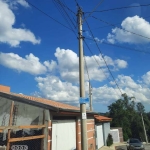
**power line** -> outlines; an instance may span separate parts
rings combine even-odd
[[[76,17],[76,13],[71,10],[67,5],[65,2],[65,0],[62,0],[64,5],[69,8],[68,9],[71,13],[72,11],[72,15],[73,13]],[[77,27],[77,19],[74,18],[74,15],[73,18],[73,19]]]
[[[145,51],[141,50],[128,47],[116,44],[112,44],[104,41],[100,43],[103,44],[116,47],[120,48],[134,51],[144,53],[150,54],[150,52],[149,51]],[[90,40],[95,41],[93,39],[86,37],[84,38]]]
[[[66,9],[70,11],[75,15],[76,15],[68,6],[64,4],[65,2],[64,1],[62,2],[59,0],[55,0],[56,2],[60,4],[60,6],[63,6],[61,8],[64,10],[65,14],[66,14],[73,25],[74,26],[75,26],[73,22],[65,9],[62,8],[64,7],[68,8]],[[76,24],[75,18],[74,20],[74,16],[73,19],[75,22]],[[63,4],[63,2],[64,2],[64,3]]]
[[[74,0],[78,8],[79,7],[80,8],[79,4],[78,4],[77,0]]]
[[[86,69],[89,82],[91,83],[90,77],[89,74],[88,68],[85,56],[85,53],[84,55],[84,60]],[[84,48],[83,51],[84,53]]]
[[[93,12],[103,12],[116,10],[123,9],[134,8],[139,7],[143,7],[150,6],[150,4],[141,4],[143,5],[133,6],[127,6],[115,8],[108,9],[96,11]],[[84,12],[87,13],[91,13],[89,12]]]
[[[104,0],[101,0],[96,6],[89,14],[85,19],[86,19],[91,16],[91,15],[95,10],[96,12],[96,10],[98,7]],[[83,22],[85,21],[84,19]]]
[[[101,70],[105,77],[108,81],[108,82],[112,82],[111,81],[108,77],[103,70],[103,68],[102,68],[97,60],[94,55],[92,51],[84,39],[84,42],[86,46],[92,55],[94,57],[92,57],[95,61]],[[114,88],[113,88],[117,95],[120,96],[118,93],[119,92],[116,92]]]
[[[71,10],[66,4],[65,1],[63,4],[60,0],[59,2],[60,4],[65,7],[72,13],[75,15],[77,14]],[[65,3],[65,4],[64,5],[64,3]]]
[[[59,0],[54,0],[54,2],[56,4],[56,7],[57,7],[61,14],[68,23],[68,24],[70,24],[69,22],[71,22],[72,25],[75,27],[75,26],[69,15],[68,14],[66,11],[63,7],[61,3]],[[68,17],[69,21],[67,20]],[[72,27],[70,26],[72,28]],[[55,2],[56,2],[56,3]],[[58,5],[57,5],[58,4]],[[72,30],[73,30],[73,29]]]
[[[31,6],[36,9],[43,14],[54,21],[66,28],[72,31],[72,29],[71,29],[57,20],[52,17],[46,13],[42,10],[40,9],[30,2],[27,1],[27,3]]]
[[[92,15],[93,18],[100,21],[105,23],[106,24],[110,25],[114,27],[116,27],[120,29],[135,35],[139,36],[143,38],[149,39],[150,41],[150,38],[142,35],[140,34],[134,33],[136,32],[129,31],[121,27],[118,27],[115,25],[105,21],[99,18],[97,18],[93,16]]]
[[[112,25],[108,25],[106,26],[102,26],[94,28],[92,28],[92,30],[96,30],[102,28],[110,27]],[[147,18],[150,18],[150,16],[145,16],[147,17],[141,17],[145,19]],[[113,25],[117,25],[121,23],[113,23]]]
[[[104,57],[103,56],[102,52],[99,47],[95,39],[90,27],[87,21],[86,22],[86,23],[91,33],[92,37],[93,38],[98,49],[102,57],[107,68],[115,83],[117,87],[121,94],[122,96],[122,92],[120,88],[113,75],[110,69],[109,68],[109,67]]]

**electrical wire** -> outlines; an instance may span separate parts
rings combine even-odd
[[[68,9],[72,14],[76,15],[76,13],[71,10],[66,4],[63,0],[63,2],[59,1],[60,4]],[[65,3],[65,4],[64,5],[64,3]]]
[[[85,55],[84,56],[85,67],[86,69],[87,75],[90,85],[91,83],[91,82],[89,74],[88,68],[86,60]],[[84,53],[84,48],[83,51]]]
[[[68,20],[68,18],[67,20],[68,16],[66,16],[66,12],[65,11],[62,7],[62,6],[57,3],[56,0],[53,0],[54,5],[55,5],[60,13],[63,17],[70,27],[71,30],[75,35],[77,37],[76,33],[72,27],[72,26]],[[55,2],[56,2],[56,3],[55,4]],[[71,23],[72,23],[72,22],[71,21]]]
[[[92,30],[96,30],[102,28],[111,27],[111,25],[106,25],[108,26],[102,26],[94,28],[92,28]],[[141,17],[145,19],[147,18],[150,18],[150,16],[145,16],[147,17]],[[113,25],[117,25],[121,23],[113,23]]]
[[[105,77],[108,81],[108,82],[112,82],[111,81],[103,70],[103,69],[100,65],[98,61],[95,57],[92,51],[84,39],[84,42],[89,51],[92,55],[93,57],[92,58],[94,59],[98,66],[101,70]],[[116,90],[114,89],[116,88],[113,88],[117,95],[120,97],[120,96]]]
[[[116,25],[110,23],[99,18],[97,18],[93,16],[91,17],[93,18],[100,21],[105,23],[106,24],[110,25],[114,27],[116,27],[129,33],[133,34],[137,36],[139,36],[143,38],[148,39],[150,40],[150,38],[142,35],[140,34],[138,34],[134,32],[127,30],[121,27],[117,27]]]
[[[84,18],[86,19],[91,16],[91,15],[95,10],[96,12],[96,10],[98,7],[104,0],[100,0],[100,1],[96,6],[89,14],[87,17]],[[85,21],[84,19],[83,22]]]
[[[39,8],[30,2],[26,0],[27,3],[34,8],[46,16],[59,24],[68,29],[72,31],[72,29],[71,29],[67,26],[63,24],[54,18],[49,15]]]
[[[150,52],[149,51],[145,51],[141,50],[128,47],[116,44],[112,44],[104,41],[99,43],[103,44],[116,47],[120,48],[134,51],[144,53],[150,54]],[[86,37],[83,38],[93,41],[95,41],[93,39]]]
[[[93,12],[103,12],[116,10],[123,9],[134,8],[139,7],[143,7],[150,6],[150,4],[141,4],[143,5],[133,6],[127,6],[115,8],[108,9],[96,11]],[[89,12],[84,12],[87,13],[91,13]]]
[[[121,94],[122,96],[122,92],[120,88],[113,75],[110,69],[109,68],[109,67],[103,55],[101,50],[98,45],[94,37],[93,32],[92,32],[90,27],[87,21],[85,20],[86,23],[91,33],[92,37],[93,38],[98,49],[102,57],[107,68],[109,72],[117,87]]]
[[[81,8],[77,1],[78,0],[74,0],[76,4],[77,7],[80,8]]]
[[[67,17],[73,26],[75,27],[75,26],[72,20],[64,8],[62,2],[59,0],[55,0],[59,5],[60,3],[60,10],[61,8],[62,12],[64,12],[64,13]]]
[[[71,14],[76,16],[76,13],[71,10],[67,5],[65,2],[65,0],[62,0],[64,5],[69,8],[67,9],[71,12],[73,13]],[[72,16],[74,21],[76,25],[77,28],[77,20],[73,17],[75,16]]]

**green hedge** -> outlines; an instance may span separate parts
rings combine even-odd
[[[113,143],[113,139],[111,134],[108,134],[107,141],[107,146],[111,146]]]

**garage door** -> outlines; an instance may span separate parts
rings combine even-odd
[[[102,148],[100,147],[104,146],[103,130],[102,125],[102,124],[98,124],[100,125],[96,125],[96,133],[97,131],[96,135],[97,133],[96,143],[97,149]]]
[[[52,150],[72,150],[76,149],[76,125],[74,120],[57,120],[52,123]]]

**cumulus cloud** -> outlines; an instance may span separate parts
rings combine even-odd
[[[116,62],[115,63],[118,67],[119,68],[126,68],[127,66],[127,62],[123,60],[118,59],[114,61]]]
[[[147,72],[147,73],[142,76],[142,78],[145,84],[146,83],[148,86],[150,83],[150,71]]]
[[[38,85],[38,87],[43,95],[41,96],[43,96],[50,99],[61,101],[69,101],[67,102],[71,104],[74,103],[79,103],[79,89],[78,85],[75,85],[69,82],[63,81],[59,78],[55,76],[47,76],[45,77],[36,77],[35,80],[37,81]],[[132,96],[136,97],[136,101],[139,102],[143,102],[150,103],[150,89],[146,87],[143,85],[138,84],[138,82],[133,80],[130,76],[119,75],[116,80],[122,92],[122,93],[126,93],[129,95],[127,96]],[[93,101],[94,103],[98,103],[109,104],[118,99],[121,98],[121,94],[120,92],[114,84],[112,85],[114,86],[109,85],[105,85],[98,87],[93,87],[92,94],[93,92]],[[88,96],[88,88],[89,90],[88,84],[89,83],[85,82],[85,94],[87,98]]]
[[[30,8],[29,4],[27,4],[29,3],[24,0],[2,0],[5,2],[10,5],[8,6],[12,9],[18,9],[19,4],[20,5],[26,8]]]
[[[22,71],[25,72],[35,75],[42,74],[46,73],[46,67],[42,64],[40,62],[38,57],[35,57],[31,52],[30,54],[25,56],[25,58],[20,57],[18,54],[10,53],[0,53],[0,64],[6,67],[17,70],[17,71],[22,72]]]
[[[30,7],[28,3],[24,0],[16,0],[16,2],[22,6],[27,8]]]
[[[68,50],[57,48],[55,54],[55,56],[57,60],[57,67],[59,71],[61,78],[69,82],[78,82],[79,74],[79,58],[76,53],[71,50],[67,49]],[[108,71],[106,68],[106,66],[101,56],[102,55],[96,55],[92,56],[85,56],[85,59],[88,67],[89,73],[89,77],[90,75],[91,80],[103,81],[104,80],[109,76]],[[108,65],[116,69],[116,68],[119,69],[126,68],[127,66],[127,62],[123,60],[118,59],[114,60],[110,57],[108,56],[104,56],[105,60],[106,60]],[[100,65],[100,66],[96,64],[95,59],[97,60]],[[87,79],[87,76],[86,77]]]
[[[31,74],[36,75],[35,80],[36,80],[38,87],[40,91],[40,94],[38,93],[40,96],[55,100],[72,103],[78,103],[79,97],[79,83],[78,81],[79,77],[79,73],[78,69],[79,65],[78,59],[79,59],[77,54],[71,50],[67,49],[68,50],[57,48],[55,54],[56,60],[48,60],[43,62],[40,62],[39,58],[35,56],[31,53],[32,54],[27,55],[23,58],[17,54],[11,53],[0,53],[0,64],[6,67],[16,70],[20,72],[26,72]],[[93,55],[95,56],[85,56],[91,81],[94,80],[98,82],[104,81],[109,75],[108,71],[101,57],[97,55]],[[107,103],[118,98],[119,98],[112,87],[106,85],[98,88],[94,87],[93,90],[93,99],[95,102],[99,102]],[[120,69],[124,68],[128,65],[127,64],[124,60],[118,59],[113,60],[112,58],[108,56],[104,56],[105,60],[106,60],[108,65],[115,68]],[[88,96],[88,82],[87,84],[88,79],[86,75],[85,77],[85,86],[86,96]],[[100,69],[99,65],[96,64],[95,60],[96,58],[102,68]],[[41,76],[37,76],[37,75],[41,75],[39,74],[44,74]],[[126,84],[125,81],[124,84]],[[120,79],[119,77],[118,80]]]
[[[79,94],[79,89],[78,87],[73,85],[72,83],[66,82],[61,81],[58,77],[54,76],[47,76],[45,77],[36,77],[35,79],[38,83],[38,87],[42,93],[43,96],[50,99],[61,101],[61,100],[66,101],[73,101],[73,102],[78,100]]]
[[[33,33],[28,29],[14,28],[13,26],[15,23],[15,16],[11,9],[10,9],[8,4],[5,2],[1,0],[0,1],[0,34],[0,42],[2,43],[6,43],[12,46],[13,47],[19,46],[20,42],[31,42],[33,44],[38,44],[40,43],[40,39],[37,39]],[[22,0],[18,0],[18,2],[23,3]],[[8,17],[3,17],[6,16]]]
[[[58,77],[54,76],[47,76],[45,77],[36,77],[35,80],[36,80],[38,84],[38,88],[40,89],[42,96],[46,97],[47,98],[59,101],[63,101],[71,103],[79,103],[79,89],[78,85],[73,85],[72,83],[60,80]],[[119,97],[115,92],[113,88],[106,85],[103,86],[98,88],[93,88],[93,101],[96,102],[104,103],[108,103],[111,101],[118,99]],[[88,84],[89,83],[85,82],[85,97],[88,97],[88,88],[89,90]]]
[[[150,41],[149,39],[141,37],[142,36],[138,36],[129,32],[126,32],[129,31],[130,31],[146,37],[150,37],[150,23],[144,19],[138,16],[133,16],[135,17],[128,17],[122,21],[121,27],[125,30],[123,30],[119,28],[116,28],[118,27],[112,29],[112,33],[108,33],[107,40],[108,42],[113,43],[119,42],[122,43],[129,43],[138,44],[149,43]],[[126,29],[127,31],[125,31]]]
[[[144,85],[146,84],[139,84],[138,81],[134,81],[130,76],[120,75],[119,74],[116,80],[118,84],[122,90],[122,93],[127,93],[129,97],[130,96],[134,96],[138,102],[145,102],[150,103],[150,89],[146,86]],[[112,81],[111,84],[114,84]],[[143,76],[142,77],[143,79]]]
[[[52,72],[56,70],[57,68],[57,62],[52,60],[50,61],[45,61],[44,64],[47,68],[49,72]]]
[[[111,103],[111,102],[120,98],[119,92],[115,87],[111,87],[107,85],[105,85],[97,88],[93,88],[93,99],[94,103],[102,103],[106,104]]]
[[[61,101],[67,101],[71,103],[78,103],[79,99],[79,89],[78,85],[73,85],[72,83],[60,80],[58,77],[54,76],[49,76],[45,77],[36,77],[35,80],[37,81],[38,85],[38,87],[43,95],[41,96],[43,96],[50,99]],[[119,75],[117,79],[117,81],[121,89],[122,93],[127,93],[129,97],[130,96],[135,96],[137,102],[141,101],[142,102],[146,102],[150,103],[149,99],[150,97],[150,89],[143,86],[142,86],[134,81],[131,77],[122,75]],[[115,86],[104,85],[100,87],[93,87],[93,102],[96,103],[100,103],[109,104],[114,101],[120,98],[121,96],[120,92],[119,91]],[[85,83],[85,94],[87,98],[88,96],[88,85],[89,84]]]

